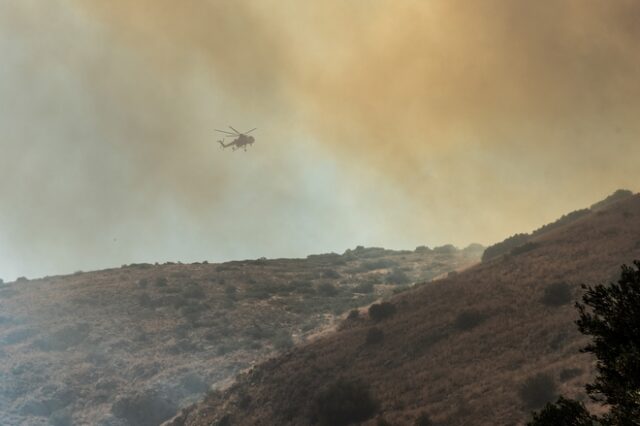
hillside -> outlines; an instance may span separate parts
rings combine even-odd
[[[342,254],[315,255],[304,259],[251,260],[218,264],[136,264],[108,270],[0,284],[0,422],[3,426],[51,424],[58,426],[75,424],[120,425],[155,425],[175,414],[180,407],[196,401],[210,388],[220,386],[240,371],[267,357],[296,343],[304,342],[334,324],[337,315],[408,287],[414,282],[427,280],[476,263],[484,248],[475,245],[463,250],[445,246],[431,250],[423,246],[413,251],[397,251],[360,247]]]
[[[375,412],[363,425],[404,425],[425,424],[428,416],[435,425],[522,425],[530,411],[559,393],[585,400],[582,390],[592,373],[592,360],[578,351],[585,342],[573,323],[576,313],[572,302],[580,296],[580,283],[595,283],[616,279],[621,264],[640,258],[640,196],[635,195],[587,212],[566,223],[529,238],[524,245],[445,279],[424,284],[389,299],[397,312],[376,322],[364,312],[358,317],[345,320],[337,332],[289,351],[240,375],[236,383],[224,391],[210,393],[204,401],[184,411],[172,421],[171,425],[299,425],[314,424],[326,417],[330,407],[354,396],[363,403],[363,411]],[[368,404],[367,393],[375,403]]]

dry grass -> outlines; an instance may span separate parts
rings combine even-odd
[[[74,424],[122,424],[116,417],[141,411],[168,412],[164,408],[190,404],[201,398],[208,386],[220,387],[239,372],[287,347],[292,342],[307,342],[335,323],[338,312],[366,305],[389,294],[395,286],[384,284],[385,269],[360,268],[363,263],[375,261],[402,266],[413,280],[437,275],[478,262],[481,252],[458,252],[448,255],[363,249],[344,255],[311,256],[307,259],[287,259],[232,262],[219,265],[202,263],[196,264],[131,265],[116,269],[0,284],[0,421],[2,425],[45,424],[48,416],[71,416]],[[365,282],[375,282],[370,294],[355,293],[353,289]],[[332,284],[338,293],[317,291]]]
[[[390,299],[397,307],[397,314],[375,324],[384,334],[384,339],[376,345],[363,344],[373,322],[362,315],[330,335],[275,358],[240,376],[236,384],[226,391],[210,395],[205,401],[186,411],[174,421],[175,425],[210,425],[225,416],[234,425],[308,425],[313,402],[318,390],[340,377],[362,380],[370,386],[372,394],[380,404],[378,415],[393,425],[411,425],[423,411],[438,425],[522,425],[529,411],[519,396],[519,390],[527,379],[540,373],[548,374],[556,380],[558,392],[583,399],[582,386],[592,375],[592,359],[577,352],[586,342],[575,328],[576,311],[571,304],[552,307],[541,302],[546,287],[557,282],[567,282],[575,299],[580,297],[580,283],[596,283],[616,279],[620,265],[640,257],[640,196],[634,196],[602,211],[591,213],[569,224],[535,237],[536,247],[520,254],[497,258],[445,279],[426,284]],[[465,331],[455,327],[456,319],[465,310],[482,314],[484,321]],[[251,404],[241,408],[237,402],[241,395],[250,396]],[[376,418],[362,424],[376,425]]]

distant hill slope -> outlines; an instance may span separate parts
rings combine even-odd
[[[502,255],[508,254],[513,250],[517,251],[519,247],[524,245],[532,239],[555,229],[573,222],[583,217],[606,208],[611,205],[633,195],[632,191],[620,189],[615,192],[603,200],[593,204],[588,208],[580,209],[564,215],[560,218],[535,230],[529,234],[524,233],[516,234],[502,241],[488,247],[483,254],[482,261],[486,261]]]
[[[218,264],[142,264],[101,271],[0,284],[0,424],[4,426],[50,424],[61,426],[74,424],[111,425],[155,425],[175,414],[179,407],[196,401],[212,386],[219,386],[243,369],[297,342],[304,342],[334,322],[335,316],[410,285],[479,262],[483,247],[473,246],[464,250],[441,247],[433,250],[421,247],[414,251],[397,251],[359,247],[342,255],[332,254],[310,256],[306,259],[251,260]]]
[[[443,280],[431,282],[390,299],[396,313],[377,322],[365,315],[345,321],[340,331],[292,350],[241,375],[235,384],[225,391],[212,393],[202,402],[186,410],[173,420],[172,425],[310,425],[344,401],[360,400],[363,413],[370,409],[366,396],[367,389],[375,403],[375,414],[362,425],[414,425],[421,416],[430,418],[435,425],[522,425],[530,411],[559,393],[584,400],[583,385],[592,375],[592,359],[578,352],[585,342],[574,326],[576,313],[572,302],[580,296],[579,283],[596,283],[617,278],[621,264],[640,257],[640,196],[634,195],[531,238],[525,248],[486,262]],[[351,385],[335,386],[338,378]]]

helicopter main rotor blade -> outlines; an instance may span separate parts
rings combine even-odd
[[[242,134],[236,130],[236,129],[231,126],[228,127],[230,128],[238,135]]]
[[[236,136],[236,135],[230,132],[224,131],[225,130],[213,129],[218,132],[224,133],[230,136]]]
[[[254,128],[244,133],[246,135],[252,132],[258,128]]]

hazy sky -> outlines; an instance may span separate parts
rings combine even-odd
[[[633,0],[335,0],[331,1],[257,0],[0,0],[0,265],[0,277],[37,276],[114,266],[130,262],[296,256],[366,245],[411,249],[417,245],[492,243],[516,232],[528,231],[567,212],[588,205],[621,187],[638,190],[640,147],[640,2]],[[247,152],[220,151],[213,129],[230,125],[242,129],[257,127],[255,145]]]

